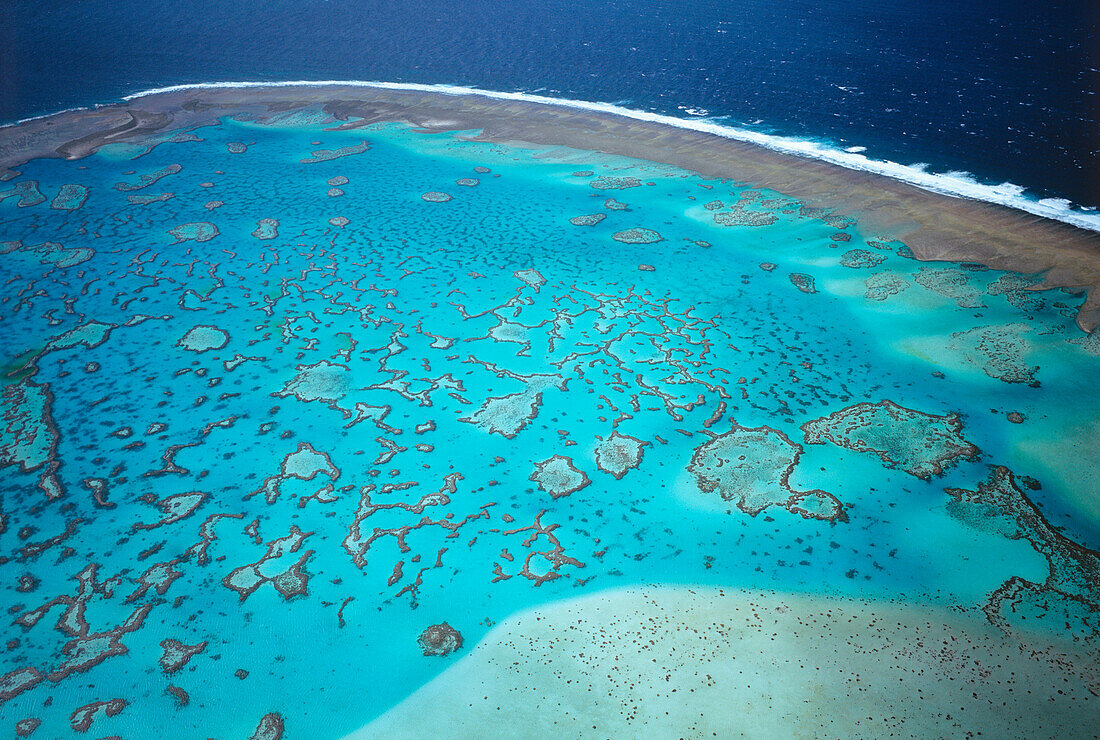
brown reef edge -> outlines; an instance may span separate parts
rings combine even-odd
[[[1100,233],[990,203],[933,193],[893,179],[714,135],[602,112],[529,101],[503,100],[472,93],[410,91],[335,84],[322,86],[208,87],[166,91],[92,109],[67,111],[0,129],[0,179],[11,179],[23,163],[36,158],[81,158],[112,142],[137,142],[156,133],[213,124],[221,117],[243,112],[259,116],[311,107],[322,109],[333,117],[333,128],[352,129],[378,122],[405,122],[425,132],[478,131],[473,140],[546,146],[562,146],[641,159],[676,166],[710,178],[725,178],[777,191],[809,205],[857,215],[862,231],[904,241],[919,260],[975,262],[1000,270],[1042,274],[1046,281],[1033,289],[1060,288],[1088,295],[1077,316],[1078,326],[1088,333],[1100,325]]]

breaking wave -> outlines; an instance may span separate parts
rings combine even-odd
[[[908,165],[866,157],[863,147],[853,146],[840,148],[820,141],[765,133],[735,126],[709,118],[684,118],[634,109],[614,104],[552,97],[522,92],[502,92],[455,85],[334,80],[330,81],[229,82],[177,85],[147,90],[126,96],[125,101],[158,94],[202,89],[231,88],[355,86],[370,88],[411,91],[460,96],[479,95],[484,97],[587,110],[706,133],[761,146],[777,152],[823,161],[850,169],[879,174],[932,192],[997,204],[1095,231],[1100,231],[1100,211],[1078,207],[1066,199],[1052,198],[1039,199],[1028,196],[1025,187],[1011,183],[992,184],[980,182],[970,173],[959,171],[940,173],[930,172],[924,164]]]

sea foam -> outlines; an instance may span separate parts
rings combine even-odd
[[[924,164],[909,165],[867,157],[860,147],[839,148],[824,142],[765,133],[729,125],[710,118],[683,118],[630,108],[614,104],[552,97],[522,92],[502,92],[455,85],[337,80],[320,81],[246,82],[223,82],[177,85],[146,90],[126,96],[123,100],[132,100],[157,94],[205,89],[232,88],[354,86],[368,88],[422,92],[461,96],[477,95],[493,99],[517,101],[593,111],[711,134],[764,147],[782,153],[823,161],[850,169],[875,173],[936,193],[997,204],[1095,231],[1100,231],[1100,212],[1083,209],[1061,198],[1036,199],[1027,195],[1024,187],[1011,183],[992,184],[980,182],[971,173],[960,171],[941,173],[929,172]]]

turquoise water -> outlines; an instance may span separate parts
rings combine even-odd
[[[1091,450],[1100,434],[1100,401],[1089,392],[1100,358],[1072,321],[1079,296],[1026,290],[1036,279],[956,264],[916,262],[891,236],[861,232],[858,215],[813,211],[775,192],[603,154],[469,142],[463,133],[426,135],[393,123],[337,133],[308,111],[261,122],[232,119],[148,145],[112,145],[81,161],[31,161],[0,205],[5,423],[0,432],[3,582],[12,620],[0,686],[4,719],[41,718],[40,737],[67,736],[77,707],[120,698],[129,706],[96,714],[96,734],[147,734],[151,716],[173,737],[247,736],[266,713],[279,713],[290,736],[337,736],[363,725],[433,677],[510,614],[541,603],[635,583],[711,584],[977,607],[1014,576],[1039,585],[1036,604],[1018,595],[1019,614],[997,601],[1006,629],[1039,628],[1067,609],[1053,630],[1095,648],[1100,475]],[[958,503],[944,488],[975,490],[992,465],[1008,466],[1024,499]],[[463,647],[452,656],[425,656],[416,638],[443,621],[462,633]],[[165,639],[203,648],[177,668]],[[1037,503],[1045,518],[1025,518],[1019,500]],[[1078,543],[1079,566],[1066,565],[1067,542]]]

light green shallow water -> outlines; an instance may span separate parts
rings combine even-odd
[[[813,211],[779,194],[648,163],[571,150],[531,150],[418,133],[396,124],[327,132],[321,115],[289,114],[264,123],[228,119],[154,147],[113,145],[82,161],[31,161],[0,206],[5,428],[0,428],[2,581],[9,609],[0,710],[7,724],[40,717],[42,738],[71,734],[74,710],[96,701],[125,700],[96,711],[96,734],[247,737],[266,713],[278,713],[289,737],[344,734],[379,716],[470,650],[497,623],[534,606],[640,584],[695,585],[890,600],[915,607],[967,607],[1008,633],[1039,629],[1096,657],[1100,507],[1100,400],[1091,392],[1100,357],[1071,319],[1081,298],[1058,291],[1027,291],[1036,279],[950,263],[919,263],[896,240],[860,231],[858,215]],[[416,638],[443,621],[461,633],[464,647],[449,656],[425,656]],[[179,665],[179,645],[203,647]]]

